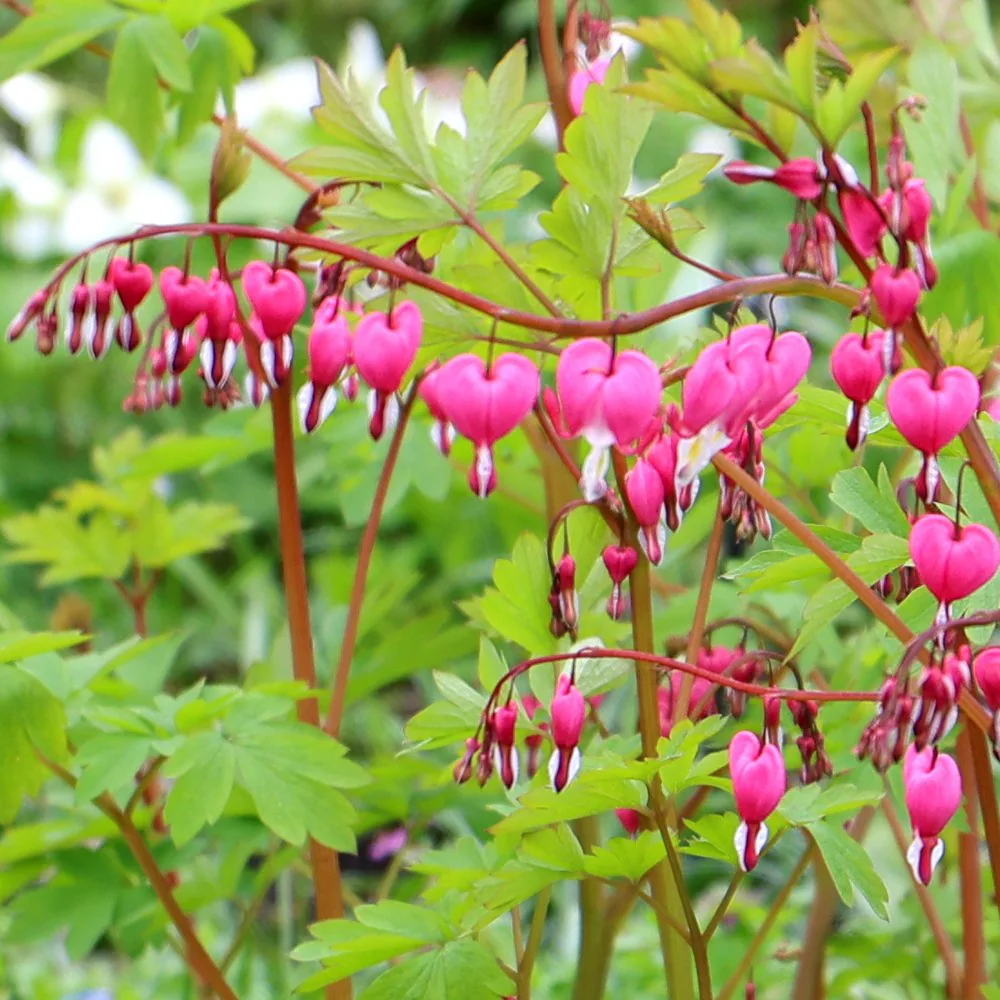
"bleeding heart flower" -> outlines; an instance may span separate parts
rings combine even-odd
[[[153,286],[154,278],[151,268],[145,263],[137,263],[126,258],[114,257],[109,263],[108,276],[125,311],[116,327],[115,336],[120,346],[128,352],[135,351],[141,342],[141,333],[135,321],[134,312],[146,297]]]
[[[835,382],[850,402],[848,410],[848,427],[846,439],[849,448],[855,449],[866,439],[869,423],[867,405],[874,397],[884,375],[883,346],[885,335],[882,330],[873,330],[862,336],[856,333],[845,334],[836,344],[830,356],[830,369]]]
[[[744,185],[762,181],[773,183],[803,200],[811,200],[821,195],[825,172],[819,163],[809,158],[797,158],[788,161],[775,168],[751,164],[744,161],[732,161],[723,168],[724,175],[733,183]]]
[[[930,747],[919,750],[912,744],[906,752],[903,767],[903,776],[906,805],[914,832],[914,839],[907,852],[907,858],[915,878],[925,886],[930,883],[933,872],[943,855],[944,847],[940,834],[956,813],[962,799],[962,784],[960,772],[953,758]]]
[[[759,372],[763,374],[763,380],[756,388],[753,415],[759,427],[763,429],[769,426],[795,402],[794,390],[805,375],[811,361],[811,348],[806,338],[800,333],[792,331],[777,335],[768,327],[761,324],[754,324],[732,330],[730,337],[730,354],[734,356],[744,351],[756,352],[760,357]]]
[[[380,312],[367,313],[358,323],[354,338],[354,359],[358,372],[372,390],[369,399],[370,424],[369,429],[372,437],[378,440],[394,416],[389,404],[400,387],[407,371],[414,361],[422,339],[422,317],[418,306],[409,300],[396,305],[389,316]]]
[[[88,331],[88,335],[85,339],[88,352],[94,360],[101,360],[110,348],[113,338],[109,326],[110,313],[115,292],[113,284],[108,279],[103,279],[94,283],[91,289],[94,322]]]
[[[936,455],[953,440],[974,417],[980,401],[979,381],[966,369],[951,365],[933,376],[922,369],[911,369],[898,374],[889,386],[886,403],[891,419],[906,440],[924,455],[924,463],[916,482],[917,495],[926,500],[932,500],[936,494],[939,478]]]
[[[609,449],[614,444],[623,447],[642,437],[648,430],[659,410],[662,386],[657,366],[645,355],[632,349],[617,353],[609,342],[593,338],[586,338],[574,342],[561,354],[556,371],[556,395],[547,392],[542,398],[555,427],[564,437],[583,436],[593,448],[583,464],[580,486],[585,499],[592,503],[606,493],[605,477],[609,463]]]
[[[343,315],[337,315],[327,322],[314,322],[307,339],[307,349],[309,361],[309,381],[302,386],[297,395],[300,420],[304,431],[309,434],[322,424],[334,411],[337,399],[335,386],[351,356],[352,342],[350,330]]]
[[[635,837],[641,825],[641,813],[634,809],[622,808],[615,809],[616,816],[625,832],[631,837]]]
[[[456,432],[444,410],[438,395],[438,380],[440,376],[441,368],[437,366],[426,373],[420,383],[419,392],[420,397],[424,402],[434,421],[431,428],[431,440],[439,452],[445,457],[449,457]]]
[[[488,369],[482,358],[468,353],[450,359],[441,369],[435,387],[438,401],[449,422],[475,446],[475,458],[469,474],[470,489],[483,499],[495,488],[496,479],[492,445],[515,429],[530,413],[538,397],[540,382],[538,370],[530,360],[519,354],[507,354],[494,359]]]
[[[621,586],[638,563],[638,553],[629,546],[608,545],[603,551],[602,558],[606,569],[612,582],[612,592],[607,603],[607,611],[612,620],[620,620],[625,610],[625,602]]]
[[[579,744],[586,717],[586,703],[571,674],[563,673],[557,680],[556,691],[550,707],[551,729],[555,750],[549,762],[549,774],[553,789],[557,792],[561,792],[579,771],[581,758]]]
[[[976,683],[992,714],[991,725],[991,738],[994,754],[1000,761],[1000,647],[992,646],[980,650],[973,662],[973,671]]]
[[[921,285],[919,277],[914,271],[907,269],[898,269],[888,264],[882,264],[877,267],[872,275],[870,282],[871,291],[887,327],[897,328],[905,323],[913,316],[921,294]]]
[[[207,310],[212,295],[208,283],[198,276],[190,275],[173,266],[168,266],[161,271],[159,277],[159,287],[163,298],[172,335],[165,338],[165,347],[168,369],[175,374],[173,361],[180,338],[180,334]]]
[[[757,735],[748,731],[741,731],[734,736],[729,747],[729,768],[733,783],[734,798],[741,822],[734,839],[741,868],[747,872],[755,867],[769,836],[765,820],[777,807],[786,790],[787,780],[783,758],[778,747],[771,743],[764,744]]]
[[[501,781],[508,790],[517,782],[519,771],[519,759],[517,750],[515,729],[519,710],[517,702],[512,699],[504,705],[496,709],[493,715],[493,730],[495,741],[493,749],[494,757],[494,765],[500,776]]]
[[[257,259],[247,264],[243,269],[241,278],[243,289],[254,311],[260,319],[264,334],[268,339],[277,340],[289,335],[305,311],[307,299],[307,292],[304,284],[297,274],[286,268],[276,266]]]
[[[640,527],[640,545],[652,565],[660,565],[666,540],[666,529],[663,517],[664,501],[663,482],[658,470],[647,460],[640,456],[625,477],[625,492],[630,506]]]
[[[582,113],[585,96],[587,91],[592,84],[603,84],[611,64],[611,59],[598,59],[581,69],[571,71],[568,88],[569,104],[575,117]]]
[[[874,257],[878,252],[881,239],[886,230],[886,223],[877,205],[873,204],[869,196],[858,187],[839,190],[838,200],[847,231],[861,255],[866,258]]]
[[[946,516],[939,514],[927,514],[920,518],[911,529],[909,544],[912,559],[922,581],[940,603],[937,621],[944,622],[950,613],[950,603],[966,597],[991,580],[1000,564],[1000,543],[992,531],[984,525],[973,523],[958,525]]]

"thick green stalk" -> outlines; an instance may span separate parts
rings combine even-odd
[[[579,890],[580,920],[580,940],[573,1000],[599,1000],[604,995],[609,965],[603,958],[602,940],[604,929],[604,889],[600,882],[592,878],[581,880]],[[590,815],[579,820],[573,825],[582,849],[589,854],[595,845],[600,843],[598,818]]]

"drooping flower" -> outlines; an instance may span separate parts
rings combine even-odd
[[[549,776],[554,790],[559,793],[579,772],[581,758],[579,744],[586,716],[586,702],[571,674],[564,673],[559,676],[550,709],[551,729],[555,749],[549,762]]]
[[[440,377],[441,367],[436,367],[426,373],[420,383],[419,392],[420,397],[424,402],[434,421],[431,428],[431,440],[439,452],[445,457],[449,457],[455,436],[455,430],[448,418],[443,408],[438,395],[438,381]]]
[[[124,311],[116,326],[115,337],[120,347],[131,354],[141,343],[141,333],[136,323],[134,312],[144,300],[153,286],[154,278],[152,270],[147,264],[122,257],[113,257],[109,264],[108,273]]]
[[[818,162],[809,158],[798,158],[787,161],[775,168],[751,164],[744,161],[732,161],[723,168],[724,175],[733,183],[744,185],[763,181],[775,184],[802,200],[811,200],[818,197],[822,192],[825,172]]]
[[[504,786],[508,789],[512,788],[517,781],[519,772],[519,760],[516,744],[516,723],[519,709],[517,701],[512,698],[493,712],[492,728],[494,736],[494,765]]]
[[[936,455],[953,440],[974,417],[980,401],[979,382],[969,370],[951,365],[932,375],[922,369],[912,369],[899,373],[890,384],[886,398],[886,405],[891,419],[908,443],[923,454],[923,464],[915,484],[918,496],[930,502],[935,498],[940,478]]]
[[[309,361],[308,380],[298,391],[297,400],[301,423],[304,431],[310,433],[319,427],[333,412],[337,401],[336,385],[348,363],[352,350],[352,340],[350,330],[344,316],[340,314],[325,322],[314,321],[307,338],[307,349]]]
[[[942,514],[927,514],[917,520],[911,530],[909,544],[911,556],[922,581],[940,603],[937,621],[942,622],[950,616],[950,603],[967,597],[990,580],[1000,565],[1000,545],[995,534],[985,526],[977,523],[957,524]]]
[[[976,683],[992,714],[991,725],[991,735],[994,755],[1000,759],[1000,647],[990,646],[978,651],[973,662],[973,671]]]
[[[960,772],[953,758],[930,747],[920,750],[911,744],[904,759],[903,772],[906,805],[914,832],[914,839],[907,852],[907,859],[915,877],[925,886],[930,883],[934,870],[943,856],[944,846],[940,834],[953,817],[961,802],[962,784]]]
[[[644,354],[630,349],[616,354],[610,342],[593,338],[585,338],[574,342],[561,353],[556,372],[556,393],[546,392],[542,399],[557,431],[567,437],[583,436],[591,446],[591,452],[584,461],[580,484],[584,498],[592,502],[603,496],[607,489],[605,479],[609,462],[609,450],[612,445],[626,446],[642,437],[650,427],[659,409],[662,391],[659,373],[654,363]]]
[[[369,406],[370,419],[369,428],[372,437],[377,440],[381,437],[387,425],[394,422],[395,394],[400,388],[407,372],[414,360],[422,339],[423,323],[419,307],[411,301],[405,301],[396,305],[389,315],[379,312],[368,313],[358,323],[354,336],[354,358],[359,374],[370,387]]]
[[[848,333],[841,337],[830,354],[830,371],[838,386],[850,402],[848,410],[848,427],[845,438],[848,445],[853,451],[865,441],[869,426],[868,405],[874,397],[884,376],[883,343],[885,335],[882,330],[872,330],[863,335]]]
[[[742,820],[734,839],[741,869],[748,871],[755,867],[768,838],[766,820],[777,807],[786,789],[787,781],[784,762],[780,750],[773,743],[763,743],[757,735],[748,731],[740,731],[733,737],[728,750],[729,765],[737,811]]]
[[[291,335],[295,325],[304,313],[307,300],[306,288],[299,276],[287,268],[275,266],[264,261],[256,260],[249,263],[243,268],[241,280],[244,291],[259,321],[263,336],[260,347],[260,360],[264,373],[272,387],[277,387],[287,376],[290,371],[294,353],[294,347]]]
[[[493,448],[495,443],[513,431],[530,413],[538,397],[540,378],[538,370],[530,360],[519,354],[506,354],[494,359],[488,367],[481,357],[465,353],[449,360],[440,370],[435,387],[437,401],[442,411],[458,433],[470,440],[475,448],[474,460],[469,473],[469,486],[481,498],[487,497],[495,487],[496,475]]]
[[[625,477],[625,492],[630,506],[640,527],[640,545],[652,565],[657,566],[662,559],[666,540],[666,529],[663,517],[664,503],[664,491],[662,478],[654,466],[646,459],[639,457]]]
[[[603,84],[611,64],[611,60],[606,58],[598,58],[584,67],[574,69],[570,75],[568,87],[568,98],[573,115],[577,116],[582,113],[585,96],[590,86],[594,84]]]

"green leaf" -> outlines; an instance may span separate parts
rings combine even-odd
[[[339,919],[321,922],[311,926],[310,931],[318,940],[299,945],[292,953],[292,958],[298,961],[323,961],[324,969],[302,983],[297,991],[305,992],[342,979],[371,966],[418,949],[423,943],[423,936],[409,937],[377,931],[350,920]]]
[[[532,865],[553,871],[569,873],[582,873],[584,866],[584,853],[576,837],[568,825],[561,823],[554,827],[540,830],[524,837],[519,849],[519,860],[529,861]]]
[[[214,112],[217,95],[221,92],[231,106],[233,86],[239,77],[239,68],[225,39],[216,29],[204,25],[198,29],[196,38],[189,57],[189,70],[192,83],[189,91],[183,95],[179,105],[178,132],[178,142],[183,143],[190,139],[199,125],[209,120]]]
[[[618,837],[609,839],[603,846],[595,846],[592,855],[586,857],[584,861],[586,872],[591,875],[606,878],[625,878],[638,884],[651,869],[665,858],[666,851],[663,841],[658,832],[646,830],[639,834],[635,839]]]
[[[819,27],[815,22],[800,28],[794,41],[784,51],[784,61],[792,89],[797,99],[800,108],[809,118],[814,114],[817,82],[817,48],[819,40]]]
[[[74,0],[73,4],[64,4],[33,12],[32,16],[24,18],[0,40],[0,82],[20,73],[40,68],[83,46],[101,34],[114,28],[126,19],[126,14],[104,0]]]
[[[695,835],[695,839],[688,841],[678,849],[682,852],[694,856],[719,860],[729,863],[735,863],[736,855],[734,837],[740,822],[739,817],[733,812],[722,814],[713,814],[694,820],[685,820],[685,828]]]
[[[131,21],[120,30],[112,55],[107,83],[108,110],[112,119],[126,131],[144,157],[150,157],[156,147],[163,119],[163,113],[156,66],[146,46],[144,30],[137,21]]]
[[[142,566],[153,569],[160,568],[185,557],[218,549],[224,546],[231,535],[246,529],[250,525],[234,505],[190,502],[171,509],[157,498],[153,497],[133,533],[134,557]]]
[[[182,846],[193,838],[204,826],[213,824],[219,820],[231,794],[235,778],[236,754],[234,747],[217,732],[202,732],[186,739],[169,759],[163,769],[165,776],[175,779],[167,797],[164,816],[175,844]]]
[[[480,602],[481,611],[489,625],[502,637],[521,646],[532,655],[551,653],[557,646],[549,630],[549,614],[547,598],[551,582],[543,543],[537,536],[525,534],[520,536],[514,546],[510,560],[497,560],[494,566],[493,577],[496,589],[488,588]]]
[[[148,736],[118,733],[100,734],[89,740],[80,747],[75,758],[76,763],[83,769],[75,791],[77,802],[90,801],[105,791],[113,793],[135,782],[136,775],[150,754],[151,740]]]
[[[705,178],[721,159],[720,154],[686,153],[681,155],[674,167],[664,173],[657,184],[639,196],[652,204],[663,204],[679,202],[693,196],[702,190]]]
[[[176,30],[168,17],[164,15],[140,16],[131,22],[138,34],[160,78],[172,88],[183,91],[191,90],[192,79],[189,67],[189,53],[180,34]]]
[[[851,784],[837,784],[822,788],[816,784],[801,786],[789,790],[782,799],[777,811],[790,825],[799,826],[814,823],[828,816],[848,812],[854,812],[865,806],[877,804],[885,793],[880,789],[862,790]]]
[[[507,995],[514,984],[500,969],[496,961],[483,945],[475,941],[463,940],[447,944],[444,948],[417,956],[388,970],[363,991],[359,1000],[490,1000]]]
[[[427,908],[413,904],[391,900],[385,900],[373,905],[362,905],[355,907],[354,914],[357,920],[367,927],[381,932],[410,938],[428,944],[440,944],[454,937],[456,932],[439,914]]]
[[[35,678],[13,666],[1,666],[0,671],[0,744],[0,824],[9,823],[15,818],[25,797],[35,795],[51,773],[36,755],[36,750],[57,763],[66,760],[66,717],[62,704]]]
[[[52,632],[30,633],[4,632],[0,634],[0,664],[6,664],[38,655],[42,653],[59,651],[79,645],[86,637],[77,632]]]
[[[481,688],[483,692],[491,692],[494,687],[507,672],[508,667],[504,657],[487,637],[481,635],[479,647],[477,674]]]
[[[950,176],[960,168],[965,158],[959,127],[960,108],[959,75],[956,61],[941,42],[929,36],[923,36],[909,58],[908,79],[912,92],[929,97],[927,106],[922,110],[919,123],[908,116],[902,118],[908,149],[916,171],[925,181],[933,201],[940,206],[945,204]],[[962,317],[952,317],[959,322]]]
[[[822,821],[808,826],[808,830],[820,852],[839,896],[847,906],[853,905],[855,888],[859,891],[882,921],[889,919],[886,904],[888,900],[888,890],[876,871],[870,856],[844,829],[839,822]]]
[[[834,478],[830,495],[833,502],[845,512],[858,520],[869,532],[889,534],[904,538],[909,535],[909,524],[897,500],[884,463],[879,467],[877,487],[864,467],[854,467],[840,471]]]

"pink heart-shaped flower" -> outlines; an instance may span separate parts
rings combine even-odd
[[[921,580],[938,600],[944,604],[963,599],[992,579],[1000,563],[1000,543],[994,533],[984,525],[973,523],[956,526],[952,520],[941,514],[929,514],[920,518],[911,529],[909,545],[914,564]]]
[[[354,358],[359,373],[372,389],[385,394],[397,392],[408,369],[415,358],[422,338],[422,317],[416,303],[405,301],[395,306],[391,318],[382,312],[367,313],[358,323],[354,338]]]
[[[876,268],[870,280],[871,291],[887,327],[896,328],[906,322],[914,313],[921,294],[920,280],[915,271],[905,268],[899,270],[888,264],[883,264]]]
[[[845,334],[834,347],[830,357],[830,368],[832,376],[844,395],[850,400],[864,406],[872,400],[884,376],[882,355],[885,333],[881,330],[872,330],[864,337],[856,333]]]
[[[331,386],[336,382],[351,356],[351,331],[342,315],[328,322],[314,324],[309,333],[307,343],[309,363],[309,377],[312,382],[321,386]]]
[[[151,268],[145,263],[132,261],[122,257],[116,257],[111,260],[109,267],[109,277],[126,312],[133,312],[141,303],[152,288],[154,280]]]
[[[966,369],[952,365],[933,376],[921,369],[911,369],[898,374],[889,386],[886,403],[892,421],[910,444],[927,455],[936,454],[956,437],[974,416],[979,405],[980,389],[978,380]]]
[[[260,321],[266,337],[272,340],[280,339],[290,334],[305,311],[307,295],[303,282],[296,274],[286,268],[277,267],[260,260],[247,263],[242,272],[242,285],[245,293]]]
[[[540,379],[538,370],[530,360],[518,354],[505,354],[495,359],[488,370],[482,358],[468,353],[451,359],[441,369],[436,382],[435,393],[443,412],[459,433],[477,445],[490,445],[508,434],[530,413],[538,398]]]
[[[210,296],[208,284],[200,277],[192,275],[186,275],[179,267],[169,266],[162,270],[159,276],[159,285],[171,327],[175,330],[182,331],[206,310]]]

